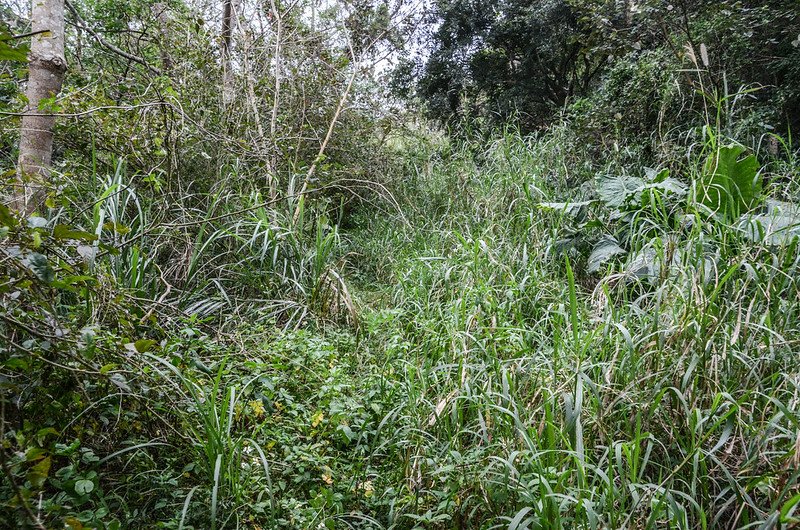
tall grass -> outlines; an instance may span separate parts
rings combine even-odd
[[[569,130],[564,127],[531,139],[509,130],[487,144],[440,142],[420,148],[409,160],[405,179],[387,183],[404,214],[396,217],[366,207],[356,213],[356,228],[343,234],[320,208],[298,207],[291,197],[267,201],[257,192],[221,192],[190,206],[172,204],[165,213],[146,203],[121,168],[97,189],[92,209],[83,213],[83,225],[99,235],[96,267],[106,267],[115,281],[150,303],[178,309],[188,317],[218,324],[235,352],[224,358],[198,359],[195,371],[183,353],[143,354],[148,371],[175,396],[172,414],[189,438],[202,483],[186,485],[176,524],[199,520],[212,528],[248,524],[240,517],[253,499],[270,499],[259,521],[272,526],[378,528],[769,528],[797,523],[800,424],[798,238],[750,238],[743,224],[705,210],[692,193],[682,210],[657,198],[626,218],[588,207],[580,230],[573,215],[540,207],[542,202],[593,199],[596,172],[643,174],[646,168],[621,168],[615,160],[587,163],[569,148]],[[764,166],[769,193],[750,217],[769,214],[770,199],[797,197],[794,153],[787,142],[784,157]],[[715,133],[699,139],[685,159],[665,162],[688,188],[702,182],[705,160],[727,141]],[[322,337],[331,322],[358,327],[357,341],[334,355],[318,342],[289,332],[306,326]],[[586,240],[618,234],[628,254],[589,273]],[[237,408],[258,383],[260,399],[275,409],[256,426],[237,419]]]
[[[82,195],[78,203],[91,205],[79,210],[79,216],[63,208],[55,214],[53,223],[64,222],[98,236],[83,252],[92,270],[97,266],[108,274],[112,282],[140,300],[203,319],[219,319],[222,315],[245,314],[260,321],[278,322],[288,330],[316,320],[356,323],[356,306],[342,274],[344,263],[340,248],[341,236],[322,208],[298,208],[299,215],[294,215],[294,198],[267,200],[257,191],[219,191],[204,197],[152,197],[153,192],[139,176],[126,174],[124,162],[118,160],[111,175],[93,174],[96,187],[87,191],[83,183],[73,182],[74,192]]]
[[[362,244],[389,274],[386,285],[393,308],[390,323],[373,330],[373,340],[392,345],[386,354],[395,374],[383,383],[395,407],[386,418],[373,458],[391,456],[402,464],[407,493],[396,526],[523,528],[757,528],[791,523],[798,499],[797,444],[798,355],[797,244],[767,245],[746,241],[734,227],[695,216],[694,223],[673,229],[644,218],[630,226],[634,249],[650,251],[663,272],[654,279],[632,277],[610,266],[601,276],[585,273],[585,257],[575,254],[572,262],[552,248],[572,220],[567,216],[543,212],[536,207],[541,198],[586,197],[578,176],[551,162],[553,146],[507,133],[477,158],[471,145],[422,171],[404,194],[409,204],[421,204],[408,230],[374,221],[364,223]],[[702,156],[683,164],[681,178],[690,184],[699,178]],[[673,241],[679,235],[683,251],[676,254]],[[372,234],[389,234],[376,246]]]
[[[255,439],[257,431],[248,436],[235,427],[235,412],[240,403],[242,392],[255,381],[254,377],[240,385],[226,386],[222,380],[227,360],[223,359],[208,385],[204,386],[189,377],[166,359],[152,355],[145,354],[152,362],[151,366],[163,379],[172,383],[183,397],[183,403],[188,409],[186,427],[203,466],[210,488],[210,511],[201,518],[208,521],[211,529],[216,530],[220,521],[237,520],[238,514],[234,508],[248,502],[250,494],[254,489],[262,487],[258,477],[254,477],[254,468],[262,467],[265,488],[270,500],[269,517],[274,524],[275,503],[269,465],[263,449]],[[185,519],[194,490],[187,495],[181,519]]]

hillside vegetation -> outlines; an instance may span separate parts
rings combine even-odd
[[[437,2],[414,22],[410,3],[225,3],[240,18],[222,34],[199,2],[75,2],[67,7],[65,87],[37,109],[56,118],[52,163],[38,204],[20,203],[18,191],[36,182],[17,167],[26,105],[26,17],[1,6],[10,19],[0,38],[0,153],[9,197],[0,206],[0,519],[8,528],[341,529],[779,529],[800,524],[800,152],[791,139],[797,113],[798,7],[791,2],[644,3],[640,4],[617,2],[501,2]],[[565,94],[547,92],[559,75],[573,80]],[[386,78],[383,55],[405,57]],[[427,44],[427,54],[412,55],[412,38]],[[541,50],[525,44],[535,34]],[[765,43],[747,56],[744,47]]]

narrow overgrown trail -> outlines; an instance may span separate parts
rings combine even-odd
[[[205,372],[182,372],[183,384],[201,389],[203,427],[195,432],[196,440],[221,432],[217,448],[204,442],[206,477],[236,465],[241,454],[259,454],[250,466],[213,481],[241,501],[259,491],[257,510],[278,526],[298,528],[330,527],[393,528],[729,528],[791,523],[799,500],[797,454],[800,388],[797,208],[784,196],[755,184],[751,194],[763,204],[746,215],[744,203],[717,204],[726,214],[711,216],[694,189],[705,179],[729,178],[708,160],[730,156],[730,172],[755,183],[760,171],[739,145],[707,145],[695,158],[673,170],[637,169],[634,175],[582,169],[563,150],[558,137],[542,140],[508,133],[482,148],[444,144],[432,153],[406,153],[409,177],[393,184],[393,201],[403,214],[365,203],[352,211],[348,229],[339,232],[321,213],[313,230],[299,228],[296,243],[309,266],[297,297],[305,315],[302,325],[276,329],[275,322],[298,313],[270,313],[236,329],[247,353],[238,358],[223,345],[196,344],[198,356],[229,360]],[[248,247],[266,268],[280,269],[259,244]],[[317,234],[309,244],[301,239],[308,231]]]
[[[683,227],[670,224],[684,184],[661,173],[645,189],[662,194],[653,204],[633,205],[641,221],[627,237],[629,248],[603,234],[588,261],[554,249],[554,242],[578,246],[577,223],[567,205],[547,201],[576,197],[550,169],[552,147],[506,136],[478,163],[470,152],[453,153],[398,192],[415,205],[405,212],[406,223],[368,210],[342,238],[343,252],[351,255],[345,276],[360,304],[359,341],[339,343],[337,363],[349,358],[349,368],[333,377],[336,397],[314,394],[315,416],[353,443],[327,455],[323,481],[344,481],[352,491],[362,492],[375,526],[467,528],[476,521],[521,529],[537,521],[545,527],[655,527],[670,520],[680,527],[702,519],[711,527],[744,525],[788,513],[795,505],[798,378],[796,256],[791,246],[777,250],[734,239],[728,224]],[[599,276],[597,265],[630,254],[620,271]],[[612,193],[608,208],[631,208]],[[350,413],[338,402],[349,395]],[[572,199],[583,210],[590,203]]]
[[[34,288],[16,298],[11,323],[27,334],[60,310],[77,339],[59,342],[48,335],[32,335],[21,349],[61,352],[72,364],[70,370],[49,363],[41,374],[61,378],[68,401],[42,393],[26,394],[29,406],[61,419],[69,427],[15,435],[19,449],[8,471],[29,491],[44,487],[46,475],[60,494],[43,503],[56,513],[70,513],[80,503],[83,519],[100,521],[124,502],[151,506],[147,521],[166,521],[164,528],[222,527],[407,529],[728,528],[791,524],[798,501],[800,292],[799,209],[786,196],[762,183],[782,178],[777,164],[759,167],[741,146],[714,140],[672,169],[618,172],[577,163],[556,131],[540,139],[509,133],[476,145],[438,139],[401,146],[403,172],[370,202],[357,203],[341,231],[329,219],[331,201],[307,210],[290,201],[267,210],[262,195],[217,194],[199,217],[176,228],[147,222],[164,212],[147,210],[121,168],[100,182],[93,208],[74,229],[37,218],[25,225],[2,210],[5,234],[19,246],[9,260]],[[177,241],[187,246],[183,288],[163,291],[163,279],[174,273],[148,258]],[[748,204],[741,196],[716,196],[716,214],[697,191],[706,180],[734,179],[750,184]],[[70,273],[97,238],[107,251],[89,277]],[[6,364],[32,378],[27,352]],[[88,314],[103,325],[84,326]],[[728,166],[709,163],[727,156]]]

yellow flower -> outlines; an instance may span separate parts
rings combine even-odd
[[[258,418],[262,417],[265,413],[265,408],[262,400],[258,399],[259,400],[253,400],[248,403],[254,415]]]

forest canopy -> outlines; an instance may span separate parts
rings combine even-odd
[[[665,70],[675,71],[692,66],[687,60],[693,53],[704,61],[713,74],[713,89],[722,91],[724,82],[728,87],[757,86],[765,88],[757,97],[760,106],[773,113],[777,122],[798,124],[797,34],[798,16],[796,3],[789,1],[680,1],[654,0],[634,1],[550,0],[544,1],[514,0],[491,2],[463,0],[436,1],[429,17],[435,22],[426,40],[430,48],[429,56],[406,65],[402,72],[417,72],[414,90],[427,103],[430,116],[448,123],[455,119],[485,118],[495,125],[511,119],[530,131],[552,122],[567,105],[593,96],[602,87],[620,79],[628,68],[656,54]]]

